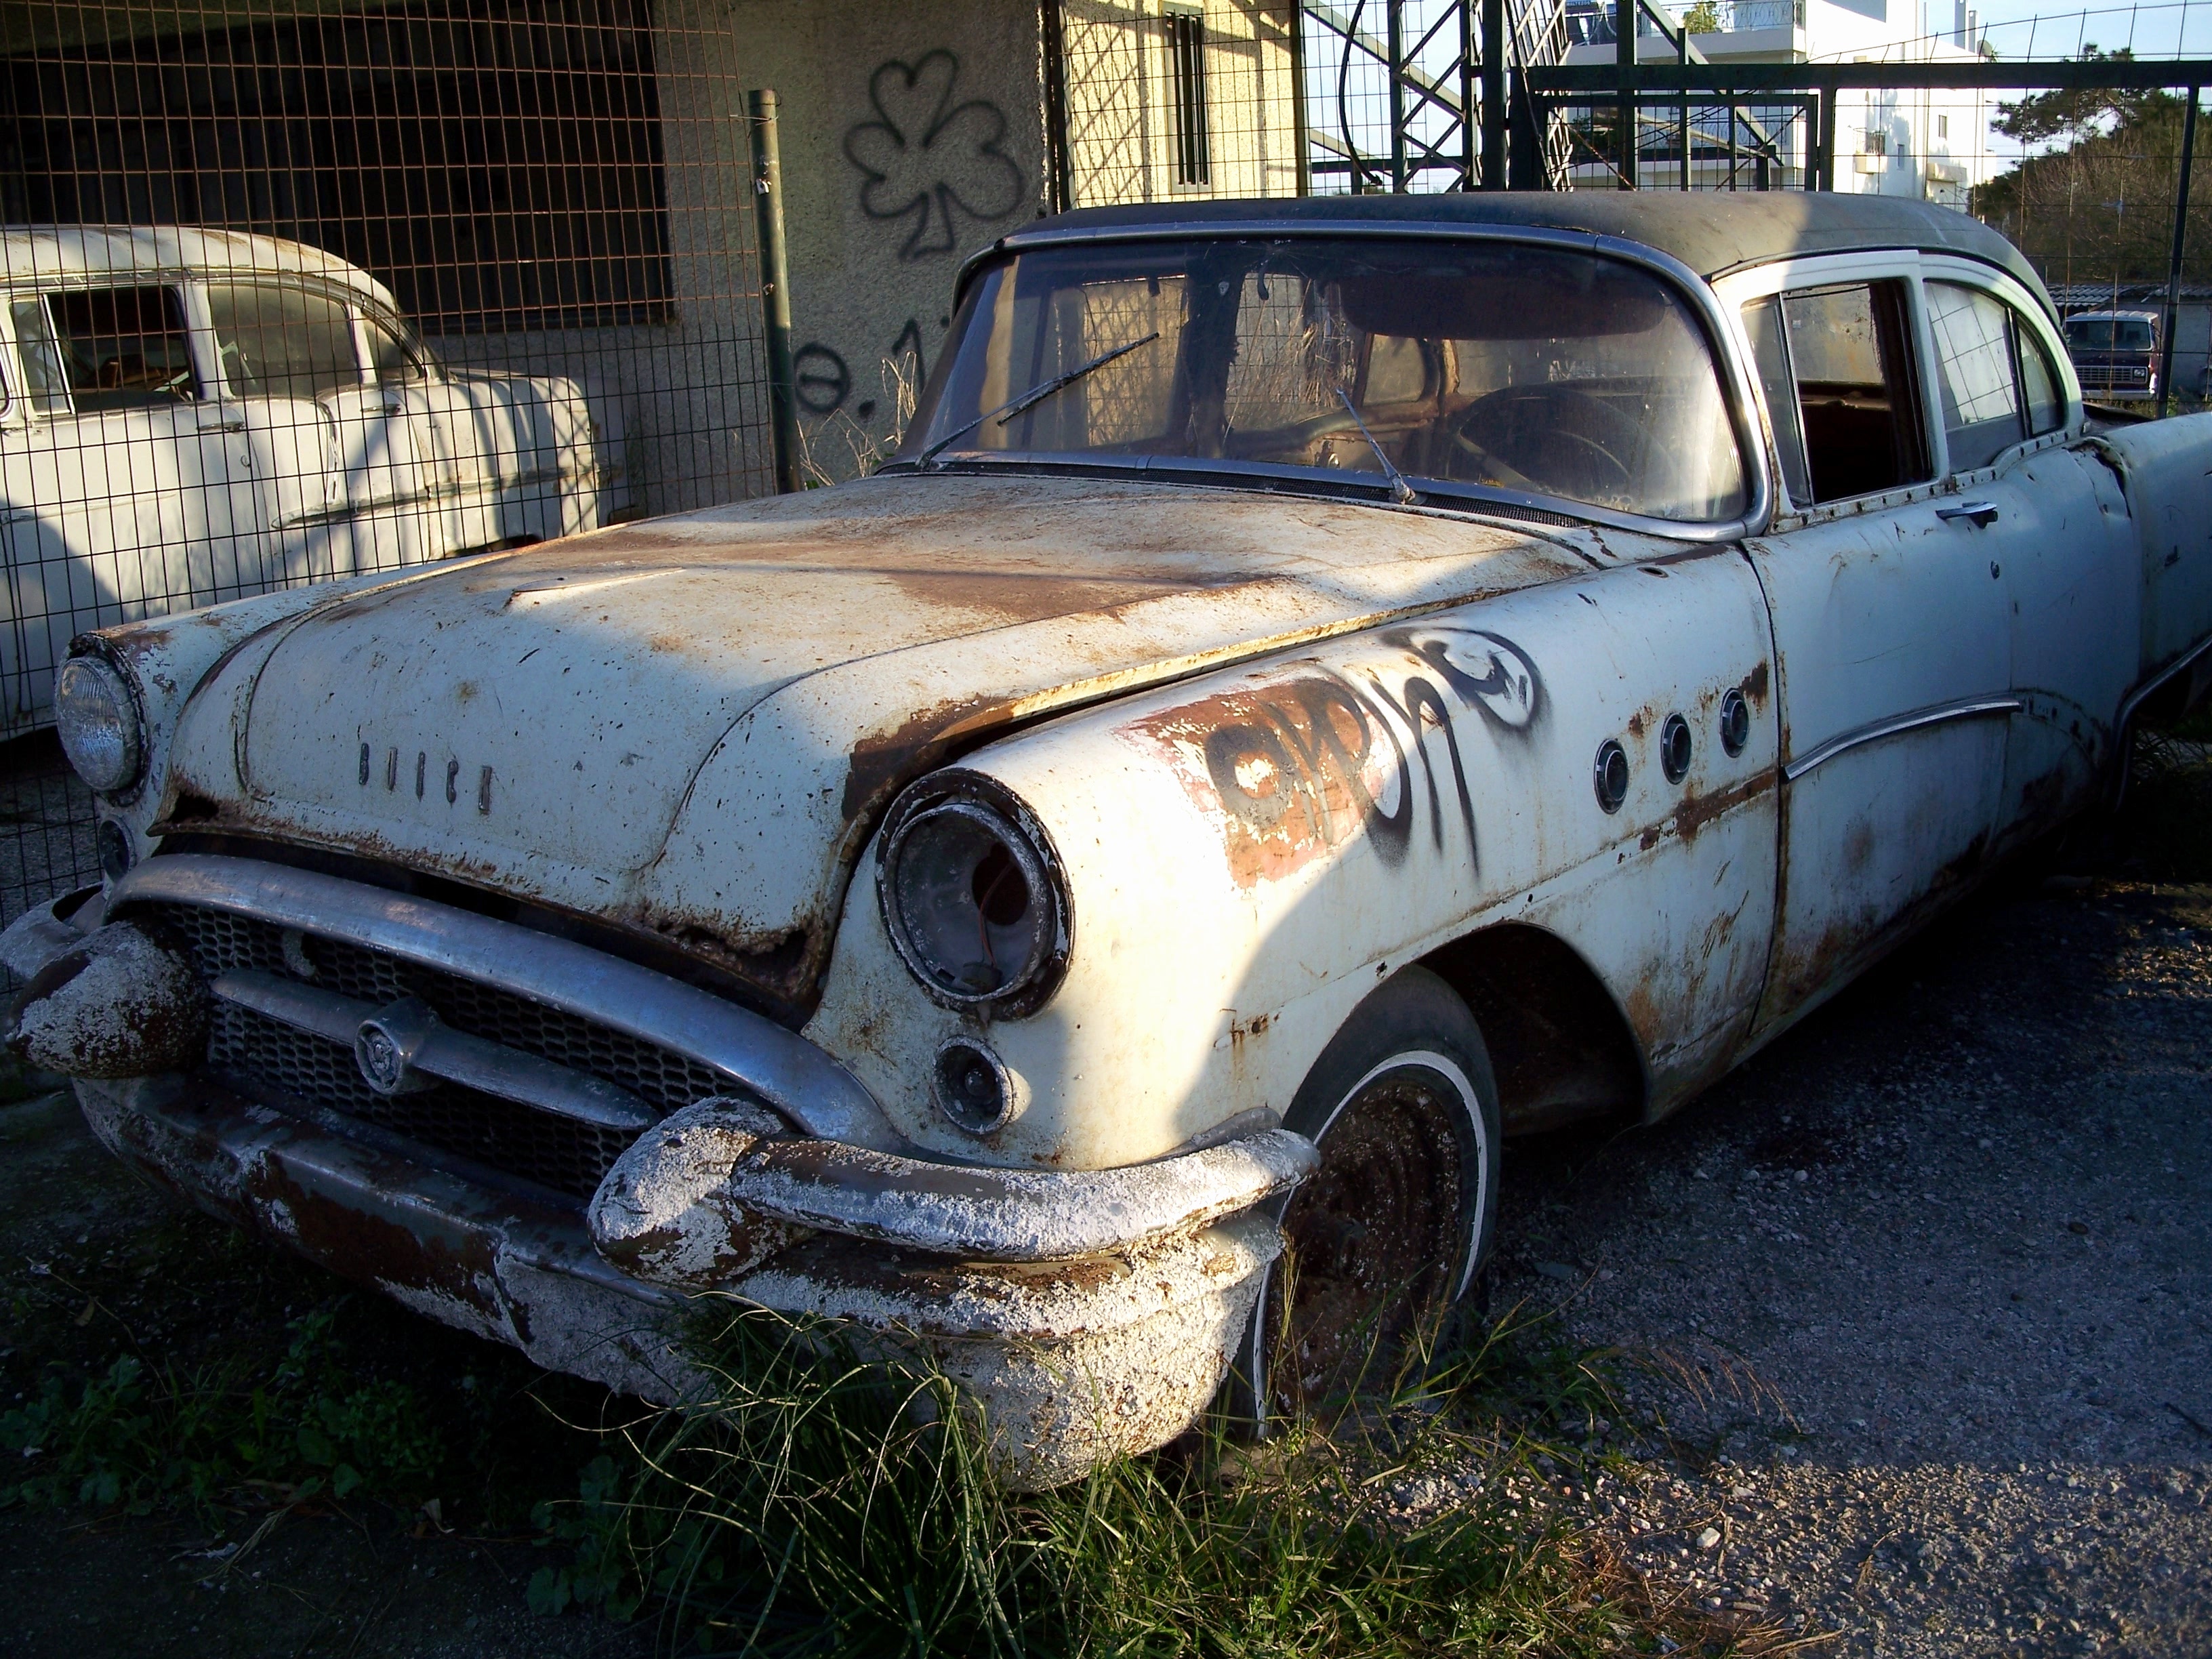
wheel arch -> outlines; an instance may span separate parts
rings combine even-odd
[[[1432,951],[1418,963],[1443,978],[1469,1006],[1481,1029],[1495,1073],[1504,1132],[1508,1136],[1542,1132],[1595,1120],[1635,1121],[1643,1115],[1648,1095],[1645,1066],[1628,1020],[1604,982],[1570,944],[1547,928],[1510,921],[1483,928]]]

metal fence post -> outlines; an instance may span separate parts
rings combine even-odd
[[[1830,88],[1821,91],[1819,119],[1819,167],[1815,188],[1826,191],[1834,191],[1834,170],[1836,150],[1837,108],[1840,97],[1839,88]]]
[[[1508,186],[1507,151],[1507,104],[1505,58],[1505,0],[1482,0],[1481,84],[1482,88],[1482,185],[1486,190],[1504,190]]]
[[[1074,205],[1066,105],[1066,76],[1064,9],[1059,0],[1041,0],[1048,207],[1052,212],[1065,212]],[[1305,142],[1302,118],[1296,136],[1302,165]],[[1293,76],[1297,75],[1295,29],[1297,13],[1293,12]],[[1303,107],[1302,77],[1296,91],[1299,112]]]
[[[2195,135],[2201,88],[2190,86],[2184,125],[2159,374],[2158,416],[2164,417],[2169,410],[2179,292],[2185,255]]]
[[[788,276],[776,118],[776,95],[772,89],[757,89],[746,94],[752,156],[752,171],[762,278],[763,303],[775,472],[778,493],[793,493],[800,489],[799,444],[792,358]]]
[[[1621,189],[1632,190],[1637,187],[1637,137],[1636,32],[1639,18],[1638,0],[1615,0],[1616,60],[1619,88],[1617,120],[1620,129],[1619,142]]]

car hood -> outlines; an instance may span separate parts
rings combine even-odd
[[[1443,516],[1237,491],[1065,479],[887,478],[625,526],[404,578],[325,603],[255,637],[203,680],[180,720],[164,809],[167,831],[241,833],[362,855],[641,930],[741,978],[796,1015],[811,1005],[855,857],[891,796],[918,774],[1017,722],[1309,640],[1589,569],[1588,539]]]

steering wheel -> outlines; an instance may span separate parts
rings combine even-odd
[[[1534,386],[1502,388],[1479,399],[1466,410],[1452,434],[1455,456],[1501,484],[1532,483],[1540,491],[1589,499],[1626,494],[1634,486],[1636,473],[1620,454],[1638,455],[1649,441],[1645,429],[1605,400],[1571,386]]]

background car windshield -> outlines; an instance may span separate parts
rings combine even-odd
[[[2100,350],[2148,350],[2154,344],[2150,324],[2147,320],[2127,319],[2099,319],[2070,320],[2066,325],[2067,343],[2075,349]]]
[[[1652,274],[1614,259],[1525,246],[1428,244],[1347,239],[1128,245],[1040,250],[991,269],[974,288],[929,401],[902,452],[908,459],[1055,376],[1152,333],[1158,336],[1013,416],[993,416],[947,447],[947,455],[1176,457],[1254,466],[1381,473],[1376,445],[1409,477],[1556,497],[1626,513],[1694,521],[1725,520],[1744,510],[1745,476],[1711,346],[1688,305]]]

